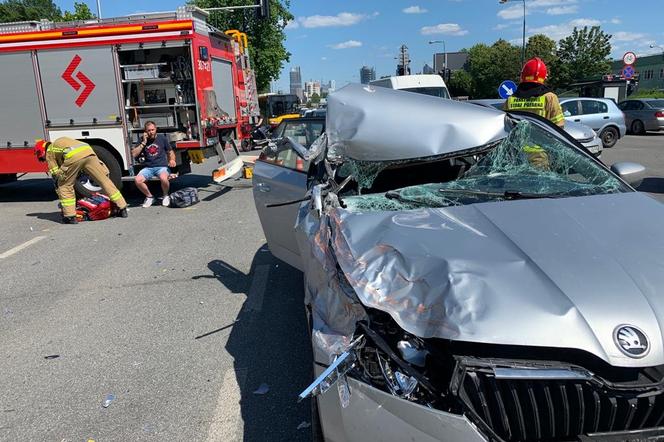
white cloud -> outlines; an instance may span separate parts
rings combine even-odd
[[[286,24],[285,29],[296,29],[300,27],[299,23],[295,20],[291,20]]]
[[[500,10],[497,15],[501,18],[508,20],[523,17],[523,9],[521,5],[515,5]],[[528,12],[525,13],[528,14]]]
[[[326,61],[327,59],[327,57],[323,57],[325,56],[321,57],[322,62],[323,61]]]
[[[429,11],[426,9],[419,7],[421,6],[414,5],[416,6],[411,6],[403,9],[402,12],[408,14],[421,14],[426,13]]]
[[[644,40],[647,37],[646,34],[640,33],[636,33],[621,31],[612,34],[611,42],[631,41],[636,42]]]
[[[492,28],[494,30],[502,30],[510,27],[510,25],[506,24],[499,24]]]
[[[356,25],[367,18],[368,16],[364,14],[360,14],[343,12],[333,16],[316,15],[305,17],[299,17],[298,20],[301,25],[306,28],[331,27],[339,27]],[[374,12],[373,16],[375,16]]]
[[[615,24],[620,24],[623,22],[618,18],[612,18],[610,21],[610,23]]]
[[[335,49],[346,49],[350,48],[361,47],[362,46],[362,42],[354,40],[349,40],[347,41],[331,45],[329,45],[330,48]]]
[[[568,22],[555,25],[549,25],[541,27],[532,28],[528,28],[528,34],[532,35],[535,34],[543,34],[555,40],[561,39],[571,34],[574,27],[581,28],[585,26],[591,27],[601,25],[600,21],[593,19],[579,18],[581,19],[575,19]]]
[[[422,35],[432,35],[439,34],[456,36],[460,36],[468,34],[468,31],[461,28],[461,26],[455,23],[445,23],[432,26],[428,26],[422,27],[420,31]]]
[[[559,6],[547,9],[546,12],[549,15],[558,15],[573,14],[577,12],[578,12],[578,6],[576,5],[571,5],[569,6]]]

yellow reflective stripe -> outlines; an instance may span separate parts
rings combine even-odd
[[[54,174],[58,172],[59,171],[59,167],[55,167],[50,169],[49,168],[49,173]]]
[[[63,148],[59,148],[51,146],[47,149],[47,152],[57,153],[61,153],[65,151],[64,150]]]
[[[529,153],[535,153],[544,152],[544,149],[539,146],[525,146],[522,148],[524,152]]]
[[[72,199],[61,199],[60,201],[62,206],[74,206],[76,202],[75,198],[70,198]]]
[[[66,152],[64,156],[66,160],[67,159],[70,158],[74,155],[87,149],[88,149],[92,150],[90,146],[86,144],[80,147],[75,148]]]
[[[116,201],[123,197],[122,196],[120,192],[121,191],[117,191],[117,192],[113,194],[109,197],[111,201]]]
[[[563,114],[557,114],[550,119],[552,123],[557,123],[565,119]]]
[[[521,98],[513,97],[509,97],[508,102],[508,110],[531,110],[536,111],[544,109],[546,100],[545,96],[539,96],[541,97]]]

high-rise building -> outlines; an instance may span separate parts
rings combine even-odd
[[[367,84],[371,81],[376,79],[376,76],[374,67],[364,66],[360,69],[360,80],[362,84]]]
[[[309,99],[314,95],[312,94],[317,94],[319,97],[321,93],[321,86],[319,81],[307,81],[309,82],[305,82],[305,87],[304,94],[307,99]]]
[[[299,65],[294,67],[290,69],[290,93],[298,96],[298,98],[302,101],[304,100],[302,84],[301,73]]]

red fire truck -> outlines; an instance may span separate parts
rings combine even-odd
[[[46,171],[46,166],[35,159],[32,148],[36,139],[53,140],[63,135],[88,142],[109,168],[111,179],[119,186],[122,180],[131,180],[141,166],[140,159],[133,160],[129,149],[138,143],[146,121],[154,121],[161,133],[166,133],[175,149],[179,174],[191,171],[191,162],[201,162],[205,157],[219,155],[222,166],[216,172],[216,179],[220,180],[238,171],[242,166],[237,147],[249,139],[252,124],[258,121],[259,111],[254,75],[249,62],[246,36],[238,31],[221,32],[207,24],[208,12],[192,6],[182,6],[174,12],[151,13],[106,19],[60,23],[48,21],[0,24],[0,95],[4,107],[0,121],[0,179],[11,180],[21,173]],[[97,190],[87,177],[80,176],[76,191],[84,195]]]

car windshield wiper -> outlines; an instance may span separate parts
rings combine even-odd
[[[510,200],[525,199],[554,198],[566,195],[563,193],[531,193],[507,190],[503,192],[492,192],[469,189],[456,189],[440,188],[438,192],[478,196],[488,196]]]

